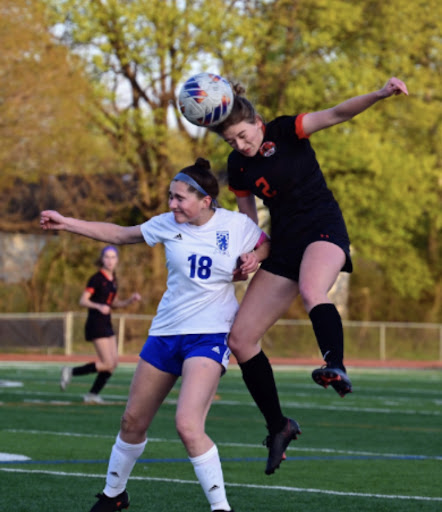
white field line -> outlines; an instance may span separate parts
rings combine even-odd
[[[442,407],[438,406],[436,410],[430,410],[424,411],[416,409],[406,409],[386,407],[365,407],[345,406],[340,404],[324,405],[320,405],[311,401],[308,403],[293,401],[285,401],[281,398],[281,405],[286,408],[307,409],[354,412],[359,413],[396,414],[411,415],[442,416]],[[29,399],[23,398],[23,403],[46,403],[56,405],[80,405],[80,402],[68,402],[70,397],[78,397],[78,395],[64,393],[58,400],[45,400]],[[247,402],[232,400],[221,400],[213,401],[212,408],[221,405],[225,406],[256,407],[255,403],[251,401]],[[48,392],[18,391],[8,390],[8,394],[14,394],[22,397],[27,395],[31,396],[52,397],[59,394]],[[120,404],[128,399],[126,396],[103,394],[106,405],[113,405]],[[177,399],[165,399],[164,404],[173,405],[177,403]],[[3,405],[7,405],[4,401]]]
[[[346,450],[339,450],[327,448],[301,447],[297,446],[288,446],[287,451],[315,453],[322,453],[331,455],[335,454],[344,455],[351,455],[373,457],[398,458],[398,457],[409,458],[418,458],[424,460],[442,460],[442,455],[434,455],[434,456],[414,454],[400,454]],[[111,439],[116,439],[116,435],[92,434],[87,434],[67,432],[62,432],[26,429],[2,429],[0,431],[17,434],[33,434],[38,436],[45,435],[67,437]],[[241,448],[262,448],[262,444],[255,444],[223,442],[216,442],[218,446]],[[172,439],[162,438],[154,438],[148,437],[148,443],[181,443],[181,440],[173,438]]]
[[[275,486],[251,484],[226,483],[226,487],[232,487],[253,489],[269,491],[282,491],[294,493],[304,493],[333,495],[345,497],[356,497],[372,499],[373,498],[379,499],[400,500],[415,501],[442,502],[442,497],[395,495],[367,493],[336,491],[323,489],[305,488],[282,486]],[[41,474],[55,476],[62,476],[84,478],[97,478],[104,479],[105,475],[82,473],[75,473],[51,471],[39,470],[32,470],[9,468],[0,468],[0,471],[13,473],[32,474]],[[195,481],[176,479],[149,477],[131,476],[131,480],[164,482],[176,484],[193,485],[200,485]]]

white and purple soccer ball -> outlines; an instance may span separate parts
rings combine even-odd
[[[229,115],[233,106],[234,94],[230,83],[224,78],[216,74],[203,72],[193,76],[186,81],[179,91],[178,102],[179,109],[185,118],[191,123],[198,126],[207,127],[215,126],[225,120]]]

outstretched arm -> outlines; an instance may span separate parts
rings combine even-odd
[[[122,300],[117,297],[119,296],[116,297],[112,303],[112,308],[122,308],[126,307],[136,301],[140,301],[141,300],[141,296],[139,293],[135,292],[130,297],[125,300]]]
[[[105,222],[91,222],[69,217],[65,217],[56,211],[51,210],[41,211],[40,225],[43,230],[63,230],[77,234],[100,241],[119,245],[124,244],[128,244],[139,243],[144,241],[141,231],[140,226],[135,226],[127,227]]]
[[[378,101],[385,98],[403,93],[409,95],[406,86],[400,79],[394,77],[389,79],[382,89],[363,95],[354,97],[339,104],[334,107],[325,110],[309,113],[302,118],[304,134],[308,135],[325,128],[347,121],[373,105]]]

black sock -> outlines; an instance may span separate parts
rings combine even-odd
[[[97,394],[103,389],[106,383],[111,376],[112,374],[109,372],[99,372],[90,390],[90,393]]]
[[[346,371],[343,363],[344,341],[341,317],[334,304],[324,303],[316,306],[311,310],[309,314],[320,350],[326,363],[331,366],[340,368]]]
[[[91,363],[88,363],[82,366],[74,367],[72,373],[73,376],[86,375],[86,374],[95,373],[97,372],[95,362]]]
[[[242,371],[243,379],[250,393],[265,419],[270,435],[283,430],[286,420],[282,413],[275,381],[272,368],[266,355],[261,350],[260,353],[247,361],[239,365]]]

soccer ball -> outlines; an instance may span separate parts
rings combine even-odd
[[[228,81],[221,76],[211,73],[200,73],[186,80],[179,93],[178,105],[181,112],[186,119],[193,124],[198,126],[209,127],[217,125],[226,119],[232,110],[234,96],[233,91]]]

